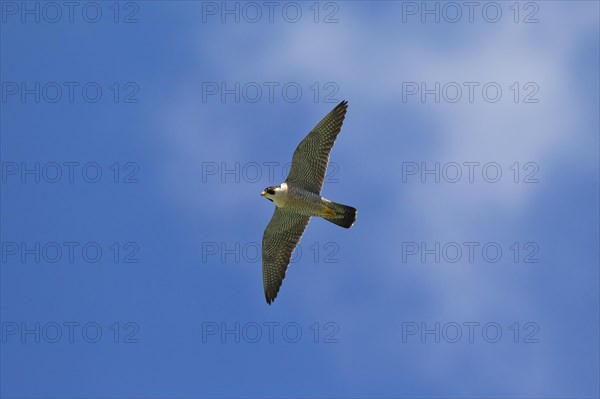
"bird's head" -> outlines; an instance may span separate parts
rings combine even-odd
[[[281,187],[279,186],[271,186],[264,189],[261,194],[263,196],[272,202],[277,196],[281,191]]]

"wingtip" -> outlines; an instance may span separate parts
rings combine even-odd
[[[348,106],[348,102],[346,100],[342,100],[332,111],[332,113],[336,113],[339,115],[345,115],[347,111]]]
[[[265,298],[268,305],[270,305],[274,302],[277,295],[277,293],[273,294],[268,292],[265,292]]]

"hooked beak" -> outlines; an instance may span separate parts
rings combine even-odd
[[[266,195],[266,191],[263,190],[261,194],[261,196],[265,196]]]

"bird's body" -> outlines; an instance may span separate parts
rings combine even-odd
[[[282,208],[301,215],[310,216],[330,216],[334,215],[328,206],[331,202],[325,199],[318,194],[311,192],[300,187],[290,186],[283,182],[279,187],[275,189],[275,195],[270,196],[277,207]]]
[[[298,146],[293,156],[291,170],[285,182],[280,185],[266,188],[261,194],[274,203],[276,207],[274,214],[263,235],[263,278],[266,300],[270,304],[276,297],[290,262],[291,256],[312,216],[321,217],[333,223],[346,228],[351,228],[356,219],[357,212],[355,208],[329,201],[320,195],[329,159],[329,154],[336,138],[340,131],[347,107],[347,101],[342,101],[314,128]]]

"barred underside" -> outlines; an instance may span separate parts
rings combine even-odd
[[[300,187],[317,194],[321,192],[329,160],[330,153],[336,139],[341,129],[345,116],[347,108],[347,101],[342,101],[326,116],[322,119],[297,147],[292,158],[292,164],[290,172],[286,180],[287,183]]]
[[[270,222],[265,230],[263,237],[262,259],[263,267],[263,279],[265,295],[267,303],[271,304],[274,300],[285,277],[286,272],[290,263],[292,253],[298,244],[308,224],[310,217],[291,212],[277,206]]]

